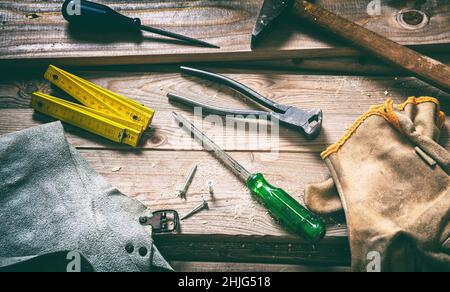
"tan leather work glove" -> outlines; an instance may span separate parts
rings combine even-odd
[[[385,104],[372,107],[367,113],[360,117],[341,139],[321,154],[331,172],[331,179],[319,184],[309,185],[306,189],[305,198],[308,208],[320,214],[329,214],[344,209],[347,221],[352,258],[352,270],[357,271],[377,270],[386,271],[415,271],[450,270],[450,191],[449,187],[450,153],[436,142],[445,123],[445,114],[440,111],[439,104],[436,99],[428,97],[415,98],[411,97],[403,104],[394,106],[392,100],[387,100]]]

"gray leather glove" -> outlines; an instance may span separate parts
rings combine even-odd
[[[0,268],[8,270],[47,270],[49,264],[55,265],[57,269],[64,268],[69,261],[66,257],[68,252],[75,251],[80,253],[88,267],[96,271],[149,271],[156,268],[172,270],[153,245],[151,227],[141,226],[138,221],[140,216],[149,214],[147,208],[140,203],[127,197],[110,185],[94,171],[73,147],[66,141],[61,123],[56,122],[0,137],[0,215]]]

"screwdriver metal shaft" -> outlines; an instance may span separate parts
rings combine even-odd
[[[174,112],[173,115],[175,119],[179,124],[179,126],[185,128],[186,131],[193,134],[196,139],[201,143],[206,150],[213,152],[215,156],[225,164],[231,170],[245,183],[246,183],[251,174],[248,170],[247,170],[238,162],[226,153],[216,144],[209,138],[182,116]]]
[[[153,27],[141,25],[141,29],[145,31],[151,32],[157,34],[169,37],[187,42],[193,44],[199,44],[197,45],[213,48],[220,48],[220,47],[210,43],[179,34],[165,30]]]
[[[194,45],[198,45],[211,48],[220,48],[217,46],[203,41],[179,34],[158,28],[142,25],[140,18],[131,18],[120,13],[105,5],[83,0],[66,0],[62,7],[62,13],[64,18],[69,22],[79,26],[83,26],[87,29],[95,29],[102,28],[112,32],[121,29],[134,31],[138,31],[142,30],[180,40]]]

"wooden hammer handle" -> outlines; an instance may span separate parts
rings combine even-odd
[[[392,64],[399,66],[425,81],[447,92],[450,92],[450,67],[436,60],[421,54],[384,37],[357,24],[335,14],[319,6],[303,0],[296,0],[294,6],[294,13],[303,18],[349,41],[359,47]]]

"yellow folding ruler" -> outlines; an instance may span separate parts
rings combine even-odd
[[[138,145],[141,135],[149,127],[155,111],[134,101],[94,84],[58,68],[54,66],[50,65],[44,76],[47,80],[67,93],[84,105],[81,105],[58,98],[39,92],[33,94],[31,102],[31,107],[40,112],[99,135],[116,142],[122,143],[135,147]]]

